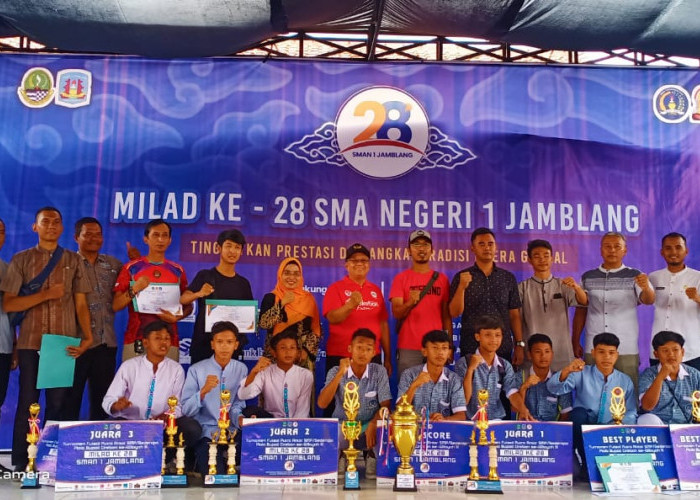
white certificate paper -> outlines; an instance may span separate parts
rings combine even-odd
[[[256,330],[257,308],[257,301],[253,300],[212,300],[205,300],[205,331],[210,332],[214,324],[220,321],[229,321],[235,324],[240,333],[254,333]]]
[[[180,303],[180,288],[178,283],[150,283],[145,289],[138,293],[133,300],[134,308],[136,312],[150,314],[161,314],[163,310],[169,311],[173,314],[178,315],[182,315],[182,307]]]

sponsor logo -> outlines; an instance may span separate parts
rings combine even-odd
[[[47,69],[39,67],[34,67],[26,71],[21,81],[21,85],[17,90],[20,101],[26,106],[32,108],[41,108],[50,104],[54,96],[54,81],[53,76]]]
[[[335,122],[322,124],[317,130],[286,147],[285,151],[308,163],[342,167],[347,166],[368,177],[380,179],[390,179],[402,176],[414,169],[453,168],[477,157],[471,151],[450,138],[438,128],[430,123],[427,113],[418,100],[408,93],[395,87],[373,86],[364,89],[353,95],[340,106]]]

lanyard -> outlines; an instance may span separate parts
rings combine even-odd
[[[605,412],[605,407],[607,392],[604,385],[604,390],[602,391],[599,410],[597,421],[597,423],[601,424],[605,423],[603,420]]]
[[[148,404],[145,416],[145,419],[150,419],[150,417],[152,409],[156,379],[155,374],[154,374],[153,378],[152,378],[149,391]]]
[[[286,419],[287,418],[289,418],[289,414],[288,393],[288,384],[286,383],[284,384],[283,395],[284,411]]]

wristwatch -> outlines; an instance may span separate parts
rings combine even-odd
[[[523,347],[523,349],[526,345],[526,344],[523,340],[515,342],[515,345],[518,346]]]

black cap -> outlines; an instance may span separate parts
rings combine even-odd
[[[409,245],[419,238],[421,238],[425,239],[432,244],[432,240],[429,232],[425,230],[421,229],[417,229],[410,233],[409,240]]]
[[[359,243],[354,244],[349,246],[346,251],[346,255],[345,260],[350,260],[351,256],[357,253],[361,253],[370,258],[371,258],[369,250],[366,247]]]

